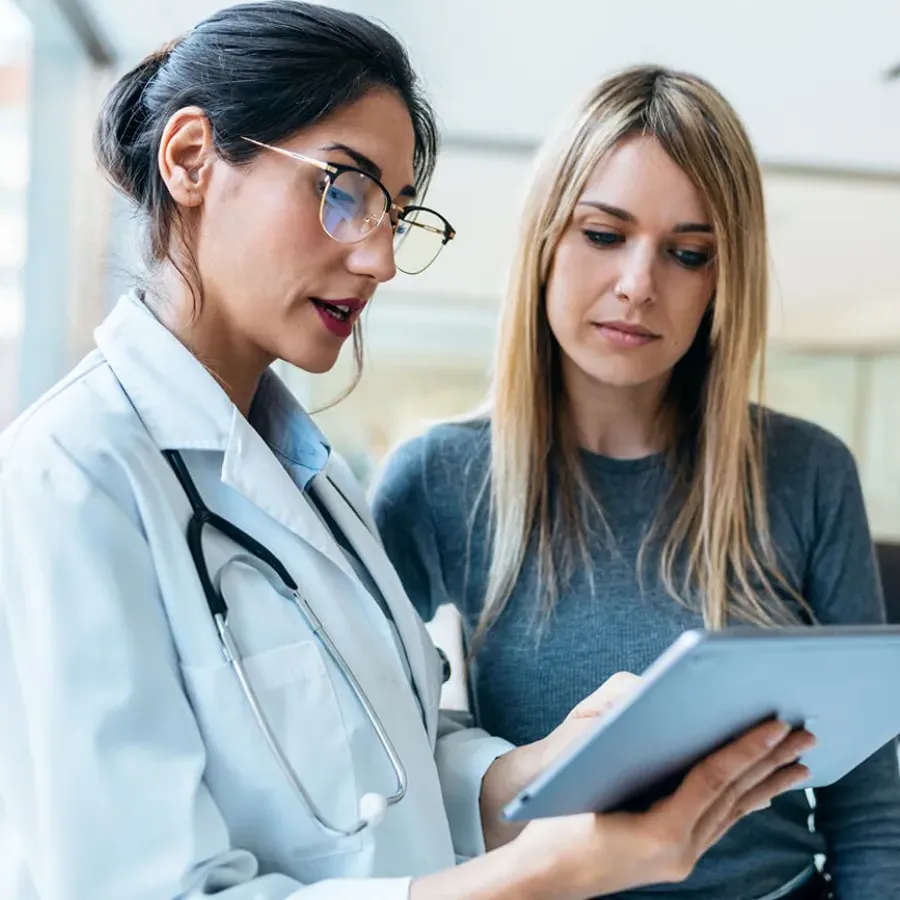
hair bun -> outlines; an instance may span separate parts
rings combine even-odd
[[[136,66],[120,78],[107,95],[100,113],[94,135],[94,147],[98,162],[113,184],[134,201],[140,203],[148,187],[150,164],[146,127],[149,111],[146,106],[145,97],[148,88],[174,51],[184,40],[183,36],[170,41],[149,55]]]

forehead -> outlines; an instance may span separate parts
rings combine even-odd
[[[655,136],[639,136],[628,137],[618,144],[595,166],[586,183],[581,199],[598,201],[627,210],[639,219],[650,218],[675,222],[702,222],[708,217],[707,208],[701,193],[689,177],[668,154]]]
[[[289,149],[303,152],[320,151],[333,144],[342,144],[363,154],[379,167],[382,173],[381,179],[392,195],[414,181],[413,161],[415,148],[415,136],[409,112],[403,100],[393,91],[380,89],[370,92],[354,103],[343,106],[318,123],[300,132],[284,145]]]

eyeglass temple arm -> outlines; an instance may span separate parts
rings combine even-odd
[[[258,141],[244,136],[242,139],[258,147],[269,150],[295,160],[311,164],[330,175],[334,176],[338,170],[333,165],[326,162],[281,148]]]
[[[296,160],[311,164],[333,176],[339,171],[329,163],[299,154],[246,137],[241,138],[254,145]],[[455,230],[448,223],[445,228],[438,228],[424,223],[411,222],[407,223],[422,228],[432,233],[442,235],[445,244],[456,236]],[[390,210],[396,210],[399,216],[406,210],[396,204],[391,204]]]
[[[404,219],[406,224],[421,228],[435,234],[440,234],[443,238],[445,243],[455,237],[456,233],[454,228],[448,224],[443,228],[439,228],[423,223]],[[401,215],[408,210],[392,203],[391,210],[396,211]]]

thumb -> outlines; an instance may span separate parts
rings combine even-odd
[[[623,671],[614,674],[595,691],[576,706],[569,714],[569,718],[590,718],[605,714],[614,706],[635,691],[641,682],[641,678],[633,673]]]

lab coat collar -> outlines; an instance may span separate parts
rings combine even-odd
[[[260,432],[245,418],[201,362],[157,320],[136,293],[125,296],[95,333],[96,342],[145,427],[160,450],[202,450],[223,452],[221,481],[239,492],[264,512],[332,558],[331,539],[299,491],[326,465],[331,450],[323,436],[291,393],[271,370],[265,373],[252,405],[251,415],[260,426]],[[340,555],[336,563],[350,575],[349,567]],[[282,462],[292,462],[292,474],[288,474]]]
[[[237,409],[213,377],[198,360],[153,314],[135,292],[123,297],[95,333],[96,343],[154,441],[160,449],[224,451],[227,447]]]
[[[237,451],[248,425],[261,436],[270,449],[284,461],[291,463],[302,488],[323,469],[329,458],[330,448],[324,436],[290,391],[270,369],[262,375],[247,421],[208,370],[152,313],[136,293],[122,298],[113,311],[95,333],[96,342],[147,429],[160,449]]]
[[[428,693],[428,680],[419,621],[367,518],[363,497],[331,462],[328,442],[286,386],[272,371],[265,372],[251,406],[249,422],[199,360],[159,322],[136,294],[124,296],[95,333],[96,344],[159,449],[223,452],[221,480],[312,546],[356,583],[357,579],[348,560],[301,492],[318,475],[313,485],[380,587],[408,653],[414,682],[425,712],[429,733],[434,736],[436,721]],[[325,621],[332,612],[327,607],[316,612]]]

